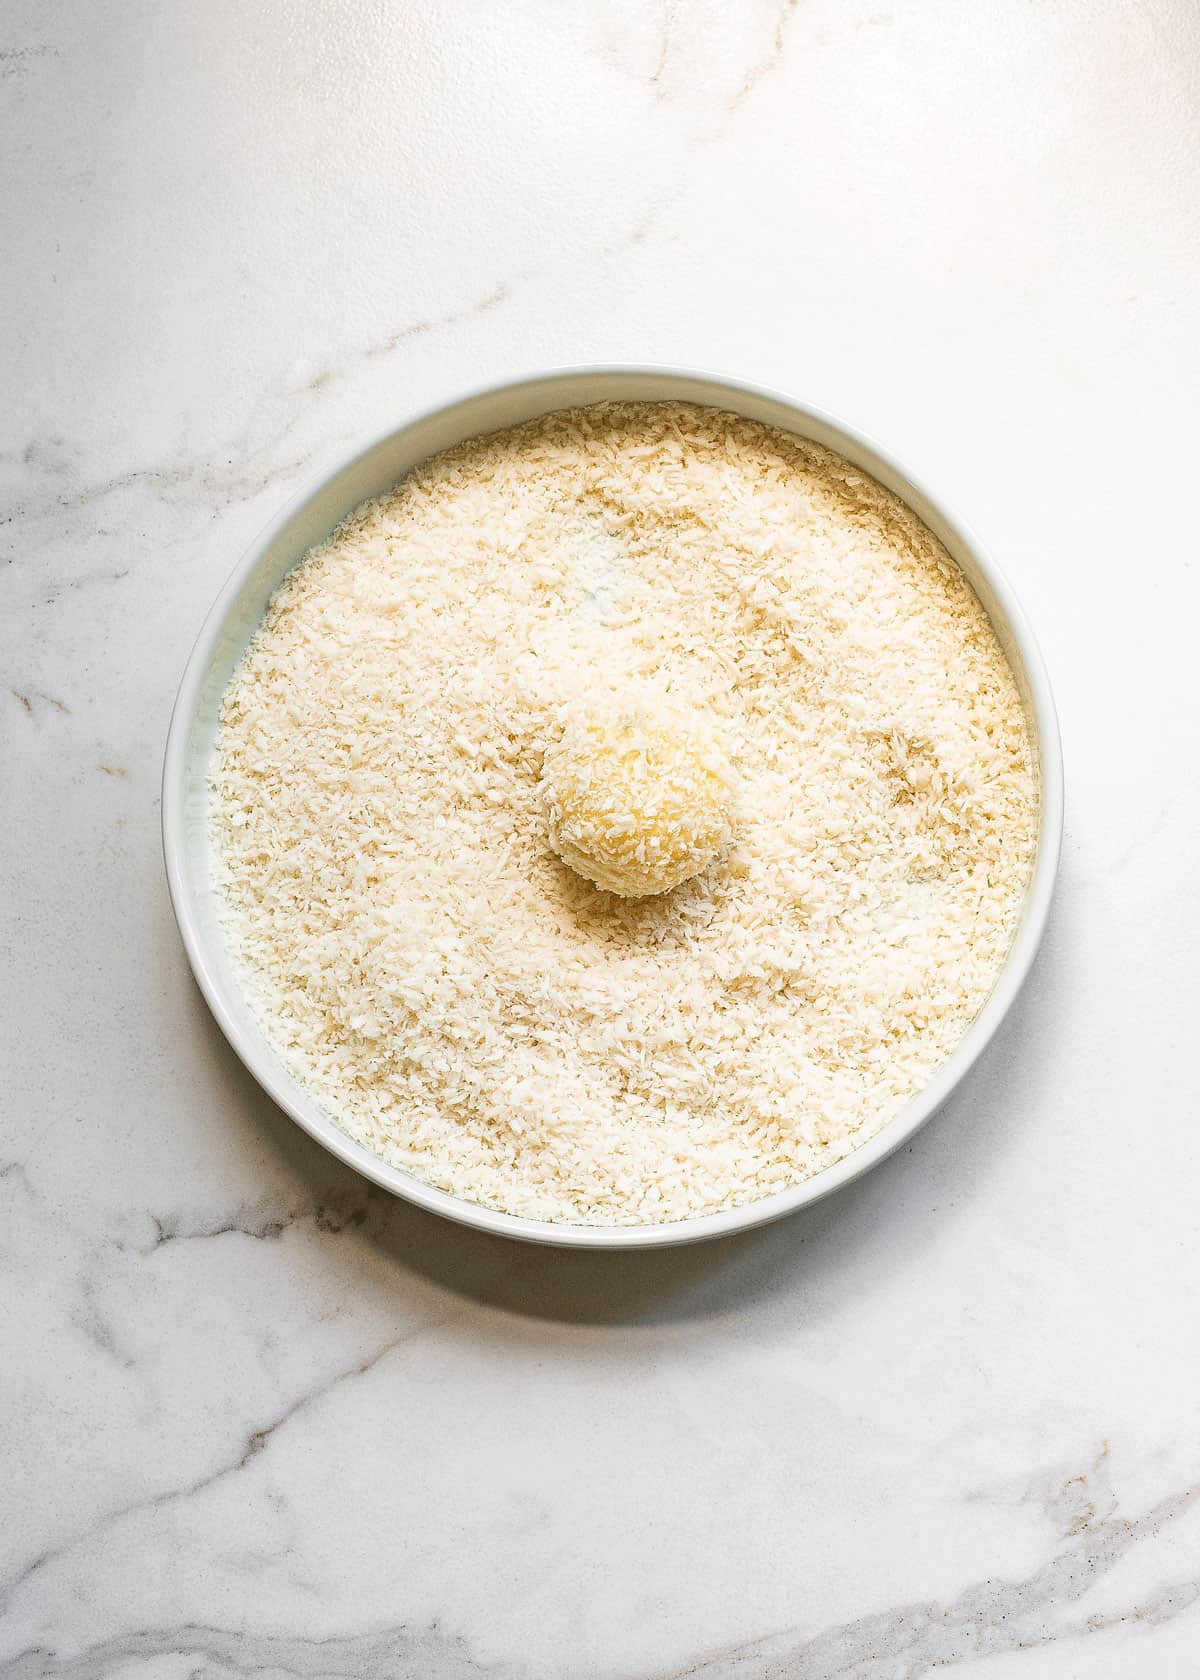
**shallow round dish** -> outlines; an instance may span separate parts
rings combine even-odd
[[[198,984],[233,1049],[270,1096],[315,1139],[365,1177],[417,1205],[483,1231],[561,1246],[618,1249],[656,1247],[715,1237],[755,1227],[808,1205],[861,1176],[909,1139],[947,1098],[996,1031],[1028,972],[1046,921],[1059,855],[1062,821],[1062,762],[1056,715],[1042,660],[1025,618],[1005,579],[964,526],[883,450],[846,425],[775,392],[708,374],[656,367],[607,366],[558,370],[472,392],[411,420],[356,453],[293,502],[273,521],[237,566],[206,619],[185,671],[169,729],[164,769],[162,812],[165,865],[176,918]],[[388,490],[416,463],[471,436],[514,426],[548,412],[603,401],[678,400],[718,407],[828,446],[896,493],[940,540],[967,578],[992,622],[1024,701],[1037,757],[1041,806],[1037,854],[1013,945],[982,1010],[928,1084],[883,1129],[844,1159],[807,1181],[748,1205],[675,1223],[632,1226],[574,1226],[525,1218],[469,1203],[392,1166],[344,1133],[280,1061],[251,1012],[223,938],[211,873],[207,776],[222,694],[275,589],[288,571],[357,505]]]

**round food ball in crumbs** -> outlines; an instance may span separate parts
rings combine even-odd
[[[612,701],[568,721],[559,741],[545,753],[541,787],[547,810],[550,844],[563,861],[597,886],[624,898],[662,894],[701,873],[718,855],[730,839],[730,770],[721,739],[703,714],[689,716],[667,703],[632,698]]]

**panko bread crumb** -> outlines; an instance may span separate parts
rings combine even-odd
[[[281,584],[224,698],[211,772],[211,822],[226,935],[269,1040],[339,1125],[384,1158],[463,1198],[516,1214],[587,1225],[673,1221],[754,1201],[817,1173],[878,1131],[928,1080],[985,1001],[1010,945],[1033,858],[1039,801],[1030,737],[1013,677],[982,608],[943,548],[902,502],[832,452],[722,411],[675,403],[633,403],[563,412],[461,445],[419,466],[388,496],[359,508]],[[736,821],[712,862],[672,890],[641,898],[607,894],[564,864],[551,846],[542,771],[563,741],[564,719],[651,687],[712,724],[737,780]]]

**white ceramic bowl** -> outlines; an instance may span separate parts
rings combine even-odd
[[[1061,748],[1052,696],[1037,646],[1007,582],[963,525],[886,453],[849,427],[780,394],[711,375],[655,367],[608,366],[558,370],[470,393],[409,421],[358,452],[281,512],[238,564],[207,618],[186,668],[171,722],[164,766],[162,813],[165,862],[176,918],[199,986],[231,1045],[262,1086],[293,1119],[341,1160],[396,1195],[467,1225],[524,1240],[575,1247],[623,1249],[671,1245],[749,1229],[812,1203],[863,1174],[908,1140],[949,1095],[993,1036],[1024,980],[1045,927],[1059,855],[1062,820]],[[985,608],[1014,671],[1030,720],[1039,760],[1041,807],[1038,853],[1013,947],[984,1007],[935,1077],[883,1129],[852,1154],[808,1181],[737,1209],[666,1224],[620,1227],[568,1226],[514,1216],[459,1200],[383,1160],[344,1133],[280,1061],[252,1015],[222,937],[210,871],[207,770],[222,693],[274,591],[286,573],[354,507],[392,487],[414,464],[470,436],[511,426],[550,411],[605,400],[676,399],[720,407],[831,447],[900,496],[938,537],[962,569]]]

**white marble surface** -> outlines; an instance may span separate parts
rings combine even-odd
[[[3,1004],[0,1673],[15,1680],[335,1680],[913,1679],[948,1667],[979,1680],[1152,1680],[1200,1673],[1200,1433],[1197,1428],[1198,972],[1195,466],[1200,378],[1200,14],[1192,0],[664,0],[415,0],[7,3],[1,10],[0,730]],[[833,1203],[744,1241],[639,1258],[562,1255],[473,1238],[367,1190],[257,1095],[205,1014],[174,932],[160,868],[156,780],[172,692],[200,618],[244,543],[285,498],[354,441],[468,383],[551,362],[650,358],[711,366],[792,389],[874,432],[965,510],[1011,573],[1039,629],[1060,699],[1069,777],[1068,837],[1052,934],[1007,1029],[955,1102],[903,1155]]]

